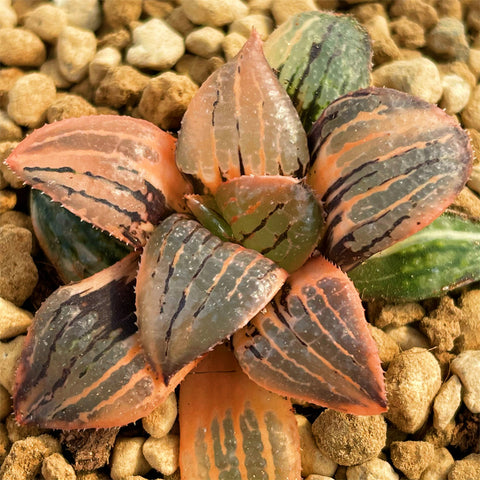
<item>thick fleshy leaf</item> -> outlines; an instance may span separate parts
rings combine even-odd
[[[37,190],[31,190],[30,211],[35,234],[43,251],[54,266],[64,283],[81,280],[112,265],[129,253],[131,249],[113,237],[85,222],[64,208],[57,202],[53,202],[51,198]]]
[[[134,308],[134,284],[138,256],[133,253],[113,266],[81,282],[62,287],[49,297],[37,312],[28,334],[17,372],[14,394],[14,406],[17,419],[20,423],[29,423],[48,428],[98,428],[120,426],[146,415],[169,393],[169,389],[156,380],[145,360],[136,332]]]
[[[231,226],[234,240],[247,248],[255,249],[291,273],[305,263],[318,243],[323,225],[323,214],[320,206],[311,190],[299,181],[291,177],[279,176],[243,176],[223,183],[218,188],[215,195],[216,202],[223,217]]]
[[[314,126],[309,136],[313,165],[306,180],[317,193],[325,208],[327,228],[322,249],[328,257],[345,270],[350,269],[373,254],[415,233],[439,216],[454,199],[467,180],[472,166],[472,151],[468,137],[455,120],[437,107],[417,98],[391,89],[369,88],[344,96],[331,104]]]
[[[184,211],[183,194],[192,192],[191,187],[178,170],[174,159],[175,139],[149,122],[125,116],[101,115],[67,119],[45,126],[35,131],[20,143],[7,160],[7,164],[27,183],[43,191],[81,218],[110,233],[119,239],[134,246],[144,245],[147,236],[164,217],[173,211]]]
[[[168,385],[173,375],[242,327],[262,308],[266,305],[280,288],[287,275],[285,271],[259,253],[236,244],[223,242],[197,222],[179,214],[169,217],[154,231],[145,248],[140,265],[137,281],[137,313],[142,344],[151,363]]]
[[[278,73],[280,83],[284,86],[296,107],[307,133],[329,103],[347,93],[366,87],[370,84],[370,75],[372,51],[368,35],[353,17],[317,11],[311,11],[292,16],[272,33],[265,44],[265,55],[269,63]]]
[[[303,177],[309,159],[305,133],[296,111],[284,89],[279,83],[263,55],[259,34],[253,33],[237,56],[212,74],[203,84],[191,102],[183,119],[177,147],[177,164],[183,172],[191,175],[207,191],[214,192],[223,181],[243,175],[289,175]]]
[[[288,278],[284,286],[271,303],[251,321],[249,325],[234,335],[233,339],[236,355],[244,371],[258,384],[277,393],[349,413],[372,415],[385,411],[386,403],[382,372],[376,346],[368,330],[361,301],[353,284],[343,272],[321,256],[312,259]]]
[[[220,346],[208,355],[191,375],[181,384],[179,408],[180,416],[180,468],[182,480],[210,480],[214,479],[233,480],[300,480],[300,446],[297,425],[289,402],[273,393],[266,391],[250,380],[241,371],[231,352],[224,346]]]
[[[452,213],[445,213],[428,226],[419,232],[383,251],[376,254],[349,272],[350,276],[363,299],[381,298],[393,301],[412,301],[439,296],[454,288],[480,280],[480,223]]]

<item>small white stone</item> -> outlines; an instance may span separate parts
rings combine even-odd
[[[0,28],[10,27],[11,29],[17,25],[17,16],[14,9],[8,5],[0,4]]]
[[[404,326],[393,327],[387,326],[384,330],[399,346],[401,350],[405,351],[415,347],[428,349],[430,346],[426,337],[417,329],[409,325],[402,325]]]
[[[116,440],[110,462],[111,469],[110,471],[110,475],[113,480],[124,480],[126,477],[136,475],[144,475],[150,470],[150,466],[143,455],[142,451],[142,447],[145,441],[144,437],[121,437]]]
[[[222,47],[222,43],[225,36],[224,32],[216,28],[207,26],[194,30],[188,34],[185,40],[185,45],[188,51],[192,53],[205,58],[209,58],[220,52]]]
[[[21,334],[25,333],[32,322],[33,317],[31,313],[18,307],[12,303],[0,297],[0,339],[3,340],[11,338]]]
[[[434,400],[433,409],[434,415],[433,419],[434,427],[440,430],[444,430],[453,419],[461,403],[461,395],[462,385],[460,380],[457,375],[452,375],[442,386]]]
[[[121,62],[122,58],[120,53],[117,49],[110,47],[105,47],[97,52],[89,65],[89,78],[90,82],[93,86],[97,86],[102,80],[108,72],[118,66]]]
[[[379,479],[386,480],[398,480],[399,476],[388,462],[379,458],[374,458],[359,465],[347,467],[347,480],[353,480]]]
[[[53,43],[57,40],[60,33],[67,24],[67,15],[64,10],[51,4],[42,4],[30,12],[27,17],[24,25],[30,30],[37,34],[42,40]]]
[[[101,9],[98,0],[55,0],[52,2],[66,12],[69,25],[94,31],[101,25]]]
[[[127,56],[127,62],[135,66],[142,68],[148,68],[156,70],[166,70],[172,67],[181,58],[185,51],[185,49],[183,37],[174,30],[163,20],[154,18],[140,25],[133,30],[133,46],[128,49]],[[158,48],[161,44],[162,48]]]
[[[229,33],[238,33],[245,37],[249,36],[253,28],[258,32],[262,40],[266,41],[268,37],[273,31],[273,22],[271,18],[266,15],[257,14],[253,14],[244,17],[235,21],[230,25],[229,29]]]
[[[66,79],[72,82],[79,82],[87,75],[89,63],[93,60],[96,52],[96,38],[93,32],[79,28],[67,26],[62,31],[59,36],[57,46],[57,57],[60,70]]]
[[[195,24],[200,25],[204,25],[216,27],[225,25],[231,23],[235,20],[248,15],[248,6],[240,0],[182,0],[182,7],[188,19]]]
[[[169,434],[161,438],[155,438],[151,437],[144,442],[143,449],[143,453],[150,466],[164,475],[171,475],[178,469],[179,463],[179,435]]]
[[[444,75],[442,79],[443,94],[440,103],[440,107],[445,109],[448,114],[452,115],[460,112],[468,103],[471,93],[471,88],[468,82],[458,75],[454,74]]]
[[[451,369],[460,379],[464,388],[463,401],[470,411],[475,414],[480,412],[480,350],[467,350],[458,355],[451,363]]]

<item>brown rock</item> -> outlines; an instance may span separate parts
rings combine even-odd
[[[132,21],[138,20],[142,12],[142,0],[105,0],[103,4],[103,10],[106,22],[114,28],[118,28],[129,25]]]
[[[448,480],[465,480],[476,479],[480,478],[480,454],[473,453],[460,460],[456,461],[454,465],[448,475]]]
[[[402,326],[422,319],[425,314],[424,308],[418,303],[410,302],[412,303],[394,304],[388,304],[382,307],[375,321],[375,326],[379,328],[383,328],[387,326]]]
[[[428,442],[418,441],[406,441],[404,442],[396,442],[392,443],[390,451],[391,458],[394,466],[405,474],[409,480],[419,480],[423,472],[433,460],[434,454],[434,446]]]
[[[438,21],[438,15],[434,7],[420,0],[395,0],[390,9],[390,13],[393,18],[396,18],[404,16],[420,25],[428,30],[434,26]]]
[[[8,103],[8,93],[18,79],[25,74],[21,69],[14,67],[10,68],[0,68],[0,108],[6,108]]]
[[[189,76],[196,84],[200,85],[216,70],[226,62],[221,56],[215,56],[208,59],[192,55],[186,54],[179,60],[175,66],[175,70],[180,74]]]
[[[395,342],[391,336],[384,332],[380,329],[368,324],[369,329],[372,336],[377,346],[380,359],[383,365],[387,366],[396,355],[400,353],[399,345]]]
[[[398,47],[395,43],[391,36],[389,26],[386,18],[380,15],[377,15],[365,22],[364,25],[371,38],[373,51],[373,61],[375,65],[377,65],[394,60],[398,59],[400,54]]]
[[[409,49],[415,49],[423,47],[426,41],[424,29],[417,23],[410,20],[406,17],[400,17],[399,19],[391,22],[390,25],[393,40],[400,46]]]
[[[80,96],[72,94],[64,94],[57,99],[49,108],[47,111],[47,121],[50,123],[68,118],[78,117],[92,115],[96,114],[96,108]]]
[[[463,314],[460,320],[461,332],[457,342],[460,350],[480,350],[480,290],[474,289],[463,293],[460,299],[460,307]]]
[[[39,66],[45,61],[46,55],[46,49],[41,39],[35,33],[23,28],[0,28],[0,62],[7,66],[28,67],[35,67]]]

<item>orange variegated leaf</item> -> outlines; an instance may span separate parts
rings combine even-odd
[[[472,166],[472,150],[467,135],[453,118],[437,107],[415,97],[394,90],[371,87],[342,97],[327,107],[310,132],[309,139],[313,162],[307,180],[322,201],[326,214],[327,228],[323,244],[325,255],[345,270],[350,269],[373,254],[411,235],[433,221],[452,202],[467,180]]]
[[[171,212],[185,210],[183,194],[192,192],[192,188],[177,169],[175,162],[175,139],[149,122],[125,116],[102,115],[67,119],[45,126],[35,131],[18,145],[6,162],[24,181],[47,194],[84,220],[110,233],[119,239],[134,246],[143,245],[147,236],[160,221]]]
[[[167,384],[178,371],[211,349],[244,325],[262,308],[267,304],[280,288],[288,274],[273,262],[255,251],[246,249],[239,245],[222,241],[197,222],[183,215],[175,214],[166,219],[153,233],[145,248],[140,265],[137,280],[137,313],[142,345],[151,363]]]
[[[189,174],[208,192],[213,193],[223,181],[243,175],[289,175],[303,177],[309,159],[306,136],[297,113],[287,94],[272,71],[263,54],[261,41],[258,34],[254,32],[236,57],[217,70],[206,80],[190,103],[183,119],[177,147],[177,164],[182,172]]]
[[[49,428],[100,428],[124,425],[146,415],[173,390],[156,380],[145,360],[136,332],[134,308],[134,285],[138,256],[133,253],[111,267],[80,282],[61,287],[48,298],[37,312],[28,334],[17,372],[14,393],[14,406],[17,419],[20,423],[27,423]]]
[[[263,389],[250,380],[240,369],[232,354],[226,346],[220,346],[210,353],[185,380],[180,387],[180,468],[182,480],[232,479],[239,480],[300,480],[300,448],[298,431],[290,403],[277,395]]]
[[[349,413],[371,415],[385,411],[386,401],[382,372],[376,346],[368,330],[360,298],[352,283],[342,271],[321,256],[312,259],[288,278],[284,286],[271,303],[242,330],[236,333],[233,339],[236,355],[244,371],[258,384],[277,393]]]

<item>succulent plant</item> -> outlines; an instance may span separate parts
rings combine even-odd
[[[382,371],[375,344],[369,334],[360,296],[345,272],[428,225],[445,210],[468,179],[473,157],[467,135],[446,113],[428,103],[391,89],[364,88],[351,93],[335,91],[335,101],[298,102],[295,107],[264,57],[259,37],[254,32],[237,57],[220,68],[204,83],[185,114],[178,140],[146,121],[120,116],[93,116],[61,121],[38,129],[21,142],[6,162],[20,177],[83,219],[131,246],[133,251],[111,266],[83,280],[58,288],[37,311],[19,363],[14,396],[15,413],[20,422],[65,429],[123,425],[146,415],[180,384],[180,463],[182,478],[300,478],[299,437],[288,397],[355,414],[376,415],[387,409]],[[329,34],[344,17],[315,13],[298,21],[299,31],[305,32],[304,22],[326,22],[329,26],[320,36],[330,47],[299,33],[296,40],[317,45],[313,50],[328,68],[330,58],[343,54],[331,49]],[[328,87],[342,72],[321,71],[312,95],[321,96],[322,77]],[[308,111],[303,127],[296,109]],[[308,74],[310,63],[301,58],[297,60]]]

